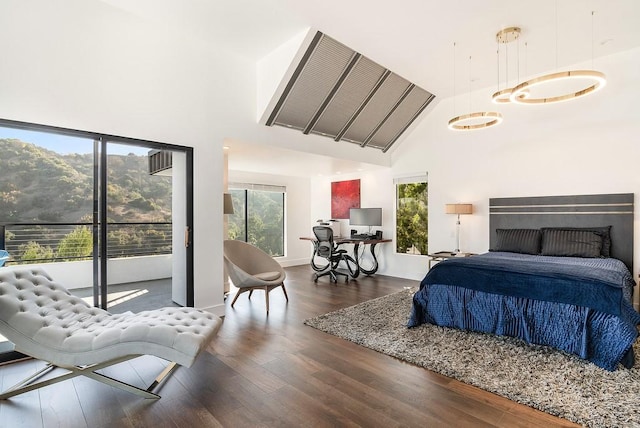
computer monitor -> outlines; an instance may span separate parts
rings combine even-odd
[[[369,231],[371,230],[371,226],[382,226],[382,208],[351,208],[350,213],[349,222],[350,226],[369,226]]]

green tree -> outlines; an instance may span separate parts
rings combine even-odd
[[[273,256],[280,256],[284,255],[283,230],[283,194],[279,192],[259,191],[252,190],[248,192],[248,214],[247,229],[248,237],[247,241]]]
[[[421,183],[413,183],[401,184],[397,185],[398,201],[397,211],[396,252],[403,253],[411,252],[426,255],[428,251],[428,186],[426,182]]]
[[[16,258],[18,264],[28,264],[35,260],[42,262],[53,261],[54,253],[51,247],[47,246],[45,247],[34,241],[30,241],[25,244],[21,244],[19,247],[19,252],[20,256]]]
[[[230,239],[246,240],[250,244],[254,245],[273,256],[284,256],[284,244],[283,240],[284,232],[284,195],[280,192],[246,190],[246,211],[245,207],[245,190],[231,189],[235,213],[228,217],[228,233]],[[245,211],[247,215],[245,230]]]
[[[57,257],[65,261],[74,260],[78,258],[87,257],[91,255],[93,243],[92,234],[90,230],[85,225],[77,227],[63,238],[60,242],[57,253]]]

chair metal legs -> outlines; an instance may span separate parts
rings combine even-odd
[[[317,282],[318,278],[322,277],[327,275],[330,276],[330,280],[337,284],[338,281],[338,275],[342,275],[345,276],[347,283],[349,279],[349,275],[345,273],[332,269],[331,269],[326,270],[326,271],[314,274],[314,281]]]
[[[339,257],[331,258],[328,263],[323,270],[318,272],[314,274],[314,282],[317,282],[318,278],[323,276],[330,275],[330,280],[337,284],[338,281],[338,276],[341,275],[345,276],[347,282],[349,281],[350,277],[353,278],[357,277],[359,272],[357,272],[357,264],[353,258],[345,254],[341,254]],[[347,273],[337,270],[338,266],[342,260],[348,269],[349,273]]]
[[[100,363],[88,366],[73,366],[69,367],[57,366],[49,362],[44,368],[3,392],[0,396],[1,400],[20,394],[53,384],[79,376],[85,376],[106,384],[138,395],[147,398],[157,399],[161,397],[152,391],[179,366],[176,363],[171,361],[146,390],[123,382],[102,374],[95,371],[138,357],[140,355],[131,355]],[[53,378],[35,382],[38,379],[58,367],[69,371],[68,372]]]

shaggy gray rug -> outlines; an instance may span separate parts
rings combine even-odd
[[[640,427],[640,361],[630,370],[621,367],[614,372],[609,372],[576,357],[547,347],[530,345],[516,339],[463,331],[426,324],[412,329],[406,327],[411,308],[411,299],[416,289],[406,290],[306,320],[305,324],[380,352],[417,365],[543,411],[586,426],[599,427]],[[640,356],[640,346],[637,340],[634,346],[636,356]]]

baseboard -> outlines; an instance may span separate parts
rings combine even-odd
[[[224,317],[225,315],[226,307],[224,303],[216,305],[210,307],[202,308],[201,309],[208,312],[212,313],[220,317]]]
[[[299,259],[295,259],[279,260],[277,257],[276,259],[282,267],[289,267],[303,265],[308,265],[310,262],[310,258]]]

